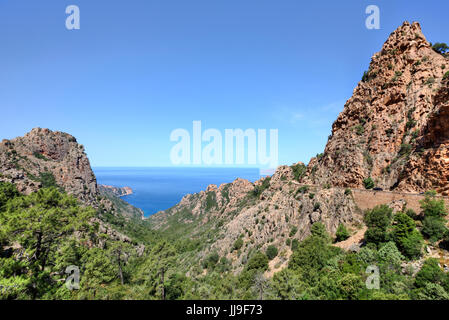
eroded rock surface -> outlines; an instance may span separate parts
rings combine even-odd
[[[309,165],[307,177],[304,182],[319,184],[329,183],[336,186],[355,187],[363,187],[363,180],[372,176],[377,186],[387,189],[403,191],[420,192],[430,189],[434,189],[443,194],[448,194],[448,149],[449,139],[448,96],[448,81],[449,59],[433,50],[423,34],[419,24],[406,22],[392,33],[381,50],[373,56],[369,70],[355,89],[353,95],[346,103],[343,110],[333,125],[332,134],[321,157],[312,159]]]

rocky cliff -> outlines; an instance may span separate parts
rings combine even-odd
[[[74,137],[66,133],[39,128],[35,128],[22,137],[18,137],[11,140],[3,140],[0,144],[0,181],[15,183],[20,193],[28,194],[44,187],[55,186],[79,199],[83,203],[113,214],[120,214],[126,217],[143,217],[142,211],[130,205],[118,198],[113,193],[100,192],[95,176],[91,168],[90,163],[83,146],[79,144]],[[122,191],[130,192],[129,188]],[[117,188],[117,192],[123,189]]]
[[[98,194],[96,179],[82,145],[78,144],[75,138],[67,133],[52,131],[48,129],[35,128],[24,136],[9,140],[3,140],[0,146],[0,180],[15,183],[20,192],[28,194],[43,186],[56,185],[88,204],[94,203]]]
[[[363,180],[372,177],[378,187],[385,189],[415,192],[420,192],[430,189],[436,189],[440,194],[449,195],[449,155],[448,151],[449,143],[449,97],[448,93],[449,75],[449,59],[443,55],[435,52],[423,34],[419,23],[410,24],[406,22],[392,33],[380,51],[373,56],[369,69],[355,89],[353,95],[346,103],[342,112],[332,126],[332,132],[323,154],[310,161],[304,183],[329,184],[336,186],[363,187]]]

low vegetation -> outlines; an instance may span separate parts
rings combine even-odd
[[[432,47],[433,50],[438,53],[443,55],[447,52],[449,51],[449,47],[446,43],[442,43],[436,42]]]
[[[97,220],[91,220],[100,213],[92,208],[79,205],[77,200],[53,187],[45,188],[26,196],[20,194],[12,184],[0,183],[0,285],[5,288],[0,295],[2,299],[275,299],[449,299],[449,276],[440,267],[436,259],[427,259],[416,273],[405,271],[403,265],[422,258],[426,241],[446,241],[448,234],[443,219],[447,212],[443,201],[436,198],[434,192],[429,192],[421,204],[423,213],[417,214],[409,209],[395,214],[388,206],[379,206],[366,212],[365,222],[368,227],[365,236],[366,244],[357,252],[346,252],[332,245],[333,240],[322,223],[313,223],[309,237],[301,242],[295,237],[299,228],[293,226],[286,242],[293,252],[288,262],[288,267],[268,278],[264,274],[269,268],[269,261],[282,256],[276,245],[271,244],[264,250],[251,250],[244,258],[241,271],[235,274],[229,260],[216,249],[197,259],[204,246],[203,241],[190,235],[170,238],[163,233],[152,230],[145,221],[131,219],[125,224],[120,217],[106,219],[111,226],[130,237],[128,242],[119,241],[102,232]],[[67,266],[77,266],[80,271],[80,286],[78,290],[68,290],[65,284]],[[380,289],[371,290],[365,285],[369,275],[366,271],[369,266],[379,267]],[[346,226],[339,224],[335,241],[342,241],[350,237]],[[229,249],[236,255],[245,245],[242,234]],[[139,244],[145,244],[145,249],[139,253]]]
[[[336,241],[338,242],[343,241],[349,238],[350,235],[348,231],[344,225],[345,224],[340,224],[336,232]]]
[[[304,164],[300,163],[292,166],[291,167],[295,180],[299,181],[300,183],[302,179],[305,175],[307,170],[307,168]]]
[[[369,177],[365,179],[364,178],[363,182],[365,189],[373,189],[375,186],[373,179],[370,177]]]

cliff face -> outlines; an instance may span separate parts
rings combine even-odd
[[[35,128],[24,136],[9,140],[3,140],[0,146],[0,180],[14,183],[20,192],[27,194],[37,190],[43,186],[54,183],[79,199],[87,204],[94,203],[98,194],[96,179],[82,145],[79,145],[74,137],[66,133],[51,131],[47,129]]]
[[[20,193],[29,194],[43,187],[56,186],[77,198],[85,204],[112,214],[120,214],[126,217],[142,218],[143,212],[122,200],[112,191],[106,188],[100,190],[97,185],[96,178],[91,168],[89,160],[82,145],[78,144],[75,138],[67,133],[52,131],[48,129],[35,128],[23,136],[10,140],[3,140],[0,144],[0,181],[10,182],[15,184]],[[133,192],[128,188],[116,188],[116,192]]]
[[[332,132],[323,155],[310,161],[304,182],[316,184],[331,184],[337,186],[362,187],[364,178],[372,177],[377,186],[386,189],[415,192],[421,192],[432,188],[443,194],[449,194],[448,173],[449,120],[448,115],[448,80],[446,74],[449,69],[449,59],[434,51],[422,32],[419,24],[415,22],[411,25],[406,22],[391,34],[380,52],[374,55],[368,71],[355,89],[353,95],[346,103],[343,110],[333,125]]]

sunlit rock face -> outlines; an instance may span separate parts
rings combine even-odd
[[[448,153],[447,148],[449,132],[448,127],[448,79],[444,76],[449,70],[449,59],[434,51],[422,32],[419,24],[406,22],[392,33],[380,51],[373,56],[369,69],[354,91],[353,95],[346,103],[343,110],[333,125],[332,132],[323,155],[318,159],[311,159],[304,182],[319,184],[329,183],[336,186],[363,187],[363,180],[371,176],[378,186],[384,189],[415,192],[420,192],[430,189],[435,189],[443,194],[448,194]]]

